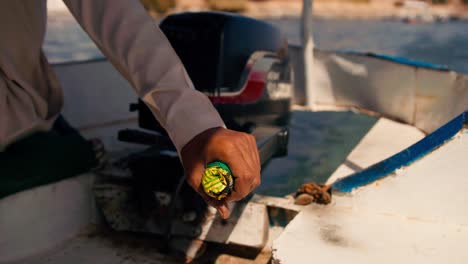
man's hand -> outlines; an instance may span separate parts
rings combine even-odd
[[[181,152],[181,157],[188,183],[201,195],[208,204],[217,208],[222,218],[227,219],[230,213],[226,202],[236,201],[240,200],[256,188],[260,183],[260,160],[258,151],[254,137],[248,134],[234,131],[222,128],[213,128],[202,132],[185,145]],[[234,181],[235,185],[233,191],[225,200],[219,201],[209,197],[205,194],[201,185],[201,179],[206,165],[214,161],[222,161],[229,166],[235,179]]]

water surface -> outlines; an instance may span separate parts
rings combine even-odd
[[[318,183],[324,183],[335,170],[344,160],[365,134],[370,130],[377,120],[376,118],[350,112],[319,112],[295,111],[292,115],[290,129],[289,153],[286,157],[274,159],[270,163],[262,173],[262,183],[257,191],[262,194],[275,195],[285,195],[294,192],[303,183],[311,181]]]
[[[406,24],[396,20],[330,20],[316,19],[313,23],[313,34],[317,48],[332,50],[353,50],[394,55],[448,66],[452,69],[459,72],[468,73],[468,24],[467,20],[420,24]],[[296,44],[300,43],[299,26],[299,19],[295,18],[285,19],[267,20],[280,28],[290,41]]]
[[[313,32],[317,48],[332,50],[349,50],[366,51],[406,57],[438,64],[447,65],[456,71],[468,73],[468,21],[454,21],[437,23],[417,24],[407,24],[394,20],[331,20],[315,19],[313,25]],[[51,62],[60,62],[74,60],[83,60],[103,56],[100,52],[72,18],[67,16],[58,16],[49,18],[44,48]],[[295,18],[267,20],[280,28],[291,43],[299,44],[299,20]]]

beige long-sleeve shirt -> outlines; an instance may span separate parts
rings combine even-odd
[[[223,122],[207,97],[195,89],[182,64],[164,35],[142,6],[138,0],[64,0],[74,17],[115,67],[131,84],[168,132],[179,153],[185,144],[196,135],[209,128],[223,126]],[[45,131],[49,129],[61,110],[63,102],[61,89],[59,83],[42,51],[47,15],[46,0],[6,0],[0,3],[0,151],[13,142],[36,131]]]

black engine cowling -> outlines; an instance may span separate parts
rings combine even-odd
[[[265,72],[265,76],[275,71],[276,80],[265,80],[265,86],[273,82],[291,83],[291,72],[286,55],[287,43],[282,37],[280,30],[268,23],[239,15],[217,12],[200,12],[198,13],[185,13],[168,16],[161,22],[160,27],[168,39],[183,63],[196,89],[209,95],[228,128],[239,130],[248,130],[248,126],[265,124],[285,126],[289,119],[291,97],[286,97],[274,100],[267,94],[269,90],[265,87],[264,95],[253,102],[220,102],[212,97],[222,97],[226,94],[239,92],[248,88],[248,70],[247,63],[253,54],[259,51],[268,53],[270,57],[275,57],[275,63]],[[160,132],[164,132],[147,107],[140,101],[138,106],[139,114],[139,126]]]

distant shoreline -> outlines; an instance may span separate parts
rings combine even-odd
[[[374,1],[364,4],[326,0],[322,1],[314,1],[314,6],[313,15],[318,18],[325,19],[360,19],[364,20],[399,19],[420,19],[431,20],[468,19],[468,6],[464,7],[456,7],[449,5],[431,5],[423,4],[419,6],[396,6],[390,1],[384,1],[380,2]],[[243,14],[258,18],[270,18],[297,17],[301,15],[302,9],[302,1],[290,1],[273,0],[261,2],[249,2],[247,11]]]
[[[365,20],[381,20],[385,19],[404,20],[421,20],[425,22],[429,22],[443,20],[468,20],[468,7],[456,8],[449,5],[428,5],[424,8],[413,8],[397,7],[388,1],[384,1],[377,3],[373,2],[366,4],[361,4],[329,0],[314,1],[314,17],[322,19],[342,19]],[[289,1],[283,0],[272,0],[268,1],[248,1],[246,11],[240,14],[261,19],[269,19],[296,18],[300,16],[302,11],[302,1],[298,0]],[[61,16],[69,13],[66,7],[61,0],[48,0],[48,7],[49,13],[53,16]],[[177,7],[167,13],[174,13],[192,11],[209,11],[204,7],[194,4],[186,4]],[[152,15],[158,18],[165,15]],[[185,1],[189,3],[195,3],[198,1]]]

